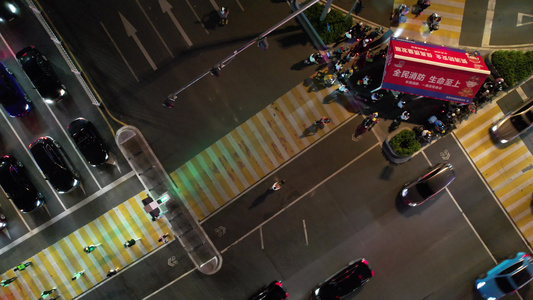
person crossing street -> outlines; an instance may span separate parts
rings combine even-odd
[[[136,244],[136,241],[138,241],[142,238],[134,238],[132,239],[131,239],[127,241],[123,244],[124,246],[124,248],[129,248]]]
[[[98,247],[102,245],[100,242],[99,244],[93,245],[88,246],[83,249],[84,252],[88,254],[95,250]]]

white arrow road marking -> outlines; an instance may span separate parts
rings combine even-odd
[[[139,80],[137,76],[122,53],[122,52],[112,37],[109,32],[106,28],[102,22],[100,22],[101,25],[111,41],[117,51],[122,58],[124,62],[137,82],[139,82]]]
[[[533,16],[532,14],[518,13],[517,18],[517,27],[527,25],[533,24]],[[523,23],[523,18],[524,16],[532,19],[532,21]]]
[[[168,265],[172,267],[176,266],[178,263],[178,261],[175,256],[172,256],[172,257],[168,259]]]
[[[171,10],[173,8],[167,0],[159,0],[159,4],[161,7],[163,13],[167,13],[178,30],[190,48],[192,46],[192,42],[191,41],[177,20]]]
[[[174,56],[169,48],[157,30],[153,23],[148,16],[143,8],[140,4],[138,0],[136,0],[136,2],[140,9],[143,13],[145,17],[150,24],[152,28],[157,35],[160,40],[163,44],[164,46],[171,56],[173,58]]]
[[[129,21],[119,12],[119,15],[124,26],[127,34],[130,37],[132,37],[139,48],[154,71],[157,70],[157,67],[140,41],[136,34],[137,31]]]

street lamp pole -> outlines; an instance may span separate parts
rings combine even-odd
[[[240,53],[248,48],[256,42],[260,42],[259,46],[266,43],[260,43],[265,40],[267,35],[278,28],[286,23],[319,1],[320,0],[313,0],[308,3],[279,22],[272,27],[268,29],[257,37],[247,43],[237,50],[236,50],[230,55],[225,58],[221,61],[214,65],[214,67],[210,69],[205,71],[190,82],[178,90],[172,93],[164,100],[163,105],[169,108],[172,108],[177,98],[177,95],[204,77],[209,74],[211,74],[218,77],[220,71],[225,67]]]

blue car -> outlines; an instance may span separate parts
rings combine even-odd
[[[485,274],[481,275],[476,281],[476,287],[479,292],[485,299],[492,300],[498,299],[504,296],[515,292],[532,281],[533,277],[533,258],[528,254],[524,252],[519,252],[514,256],[502,262]]]
[[[30,111],[32,107],[31,101],[29,100],[24,92],[16,80],[14,76],[3,63],[0,62],[0,102],[4,107],[8,114],[12,117],[23,117],[27,115]]]

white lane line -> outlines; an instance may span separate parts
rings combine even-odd
[[[491,258],[496,265],[498,263],[496,259],[491,252],[488,247],[478,233],[464,212],[459,205],[456,200],[450,192],[448,188],[445,189],[448,194],[457,207],[463,217],[471,228],[474,233]]]
[[[262,228],[261,226],[259,229],[260,236],[261,248],[263,251],[264,249],[264,242]]]
[[[150,298],[166,288],[171,285],[192,273],[192,272],[198,270],[195,268],[193,269],[192,269],[183,274],[174,280],[165,285],[159,289],[155,291],[147,296],[142,299],[144,300],[148,299]]]
[[[277,212],[269,218],[264,221],[237,240],[227,247],[219,252],[222,254],[228,250],[231,247],[237,244],[241,241],[246,238],[251,234],[272,220],[298,202],[309,194],[314,192],[318,188],[342,171],[357,161],[362,157],[372,150],[380,145],[380,143],[376,143],[371,147],[338,170],[317,184],[285,207]]]
[[[196,13],[193,7],[188,0],[186,0],[186,2],[191,10],[195,16],[199,24],[203,27],[205,32],[207,33],[205,34],[209,34],[209,32],[205,27],[203,23],[199,17]]]
[[[516,91],[524,102],[525,101],[530,98],[528,98],[528,97],[521,87],[520,85],[519,87],[517,87]]]
[[[138,83],[139,81],[139,80],[137,76],[134,72],[133,70],[124,56],[122,52],[110,34],[102,22],[100,22],[101,25],[111,41],[117,51],[126,65],[130,72],[133,76]]]
[[[492,28],[494,17],[494,13],[496,2],[496,0],[489,0],[488,3],[488,7],[486,13],[485,25],[483,35],[481,46],[486,47],[490,45],[490,40]]]
[[[31,269],[35,274],[38,273],[34,270],[39,269],[42,276],[40,276],[39,280],[42,279],[46,280],[46,282],[39,282],[41,283],[41,287],[40,291],[48,290],[52,288],[57,286],[53,278],[52,278],[50,273],[46,267],[46,265],[42,262],[38,256],[39,255],[36,255],[31,258],[35,261],[33,261],[34,264],[28,269]],[[37,276],[33,276],[33,280],[36,281]]]
[[[307,232],[305,219],[302,220],[303,224],[303,228],[305,237],[306,246],[308,246],[309,245],[308,240],[308,236]]]
[[[154,31],[164,46],[167,51],[171,56],[173,58],[174,56],[169,48],[160,34],[151,20],[148,16],[144,9],[140,4],[138,0],[136,0],[136,2],[138,6],[151,26]]]
[[[75,205],[67,209],[43,224],[27,233],[4,247],[0,249],[0,255],[10,250],[23,242],[27,239],[35,235],[57,222],[91,202],[96,199],[103,194],[114,188],[135,175],[134,171],[130,171],[130,172],[93,194],[83,200],[79,202]]]
[[[531,246],[525,239],[523,235],[518,228],[507,212],[498,198],[488,184],[481,174],[464,148],[458,139],[452,131],[452,136],[474,170],[489,192],[492,196],[492,197],[508,220],[524,243],[529,250],[529,252],[533,252]]]

